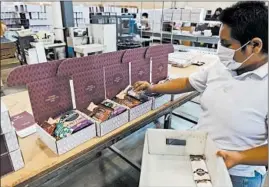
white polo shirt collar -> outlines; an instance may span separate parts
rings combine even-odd
[[[268,62],[258,68],[252,71],[247,72],[242,74],[238,76],[237,75],[235,71],[231,71],[232,75],[237,79],[243,79],[247,77],[249,77],[257,80],[257,78],[260,80],[264,79],[267,75],[268,77]],[[256,76],[251,76],[254,75]]]

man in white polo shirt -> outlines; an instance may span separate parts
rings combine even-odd
[[[208,68],[193,74],[189,77],[172,80],[163,84],[151,85],[146,82],[137,82],[134,86],[137,91],[144,90],[150,92],[174,94],[192,91],[196,90],[202,93],[200,102],[203,110],[197,126],[194,128],[200,130],[207,131],[218,147],[220,149],[228,151],[241,151],[253,148],[267,143],[267,127],[265,121],[268,110],[268,7],[266,7],[264,2],[239,2],[223,11],[220,16],[220,20],[222,24],[220,31],[220,40],[217,51],[220,61]],[[229,169],[229,171],[234,187],[261,187],[266,173],[265,166],[256,165],[237,165]]]

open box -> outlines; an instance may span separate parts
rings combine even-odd
[[[149,129],[146,133],[145,138],[141,171],[139,187],[194,187],[198,186],[194,181],[190,158],[189,155],[204,155],[206,159],[205,162],[211,179],[212,187],[232,187],[231,180],[228,171],[222,158],[216,155],[217,149],[213,141],[208,136],[206,132],[196,131],[185,131],[165,130]],[[179,145],[172,145],[167,143],[175,140],[180,141]]]
[[[106,92],[107,98],[111,99],[115,98],[116,95],[126,88],[129,84],[130,77],[129,70],[129,64],[118,64],[120,65],[116,65],[110,66],[105,68],[105,78]],[[131,121],[143,115],[151,110],[152,106],[152,99],[149,98],[148,101],[145,102],[133,108],[128,108],[129,110],[129,121]]]
[[[150,57],[151,75],[151,81],[149,81],[153,84],[156,84],[160,82],[161,81],[165,81],[168,77],[168,54],[170,49],[170,45],[160,45],[156,46],[150,47],[149,48],[146,53],[146,57]],[[162,95],[159,97],[155,97],[153,98],[153,102],[152,109],[156,109],[171,101],[171,99],[172,99],[170,94],[164,94],[166,95]]]
[[[77,74],[74,74],[72,77],[74,88],[73,92],[75,100],[75,105],[77,109],[83,112],[83,111],[87,110],[87,108],[92,101],[94,104],[98,104],[105,100],[104,77],[104,71],[99,69],[94,69],[94,70],[81,73]],[[114,117],[103,122],[99,122],[94,120],[96,122],[96,126],[97,136],[102,136],[112,131],[129,122],[128,117],[128,110],[126,110],[126,111]],[[109,101],[118,105],[120,105],[112,101]]]
[[[37,124],[37,133],[42,141],[55,153],[59,155],[65,153],[70,150],[87,141],[96,136],[96,132],[95,125],[93,124],[80,130],[77,132],[69,136],[62,139],[58,140],[45,131],[40,125],[51,117],[53,118],[73,109],[71,93],[69,79],[65,77],[54,77],[52,78],[46,79],[30,83],[27,85],[29,93],[29,96],[32,107],[34,117]],[[87,119],[91,121],[86,115],[81,113]]]

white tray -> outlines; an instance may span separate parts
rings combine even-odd
[[[207,133],[198,131],[185,131],[165,130],[149,129],[146,133],[144,145],[143,155],[139,187],[196,187],[193,176],[189,155],[205,155],[207,168],[210,175],[213,187],[232,187],[232,185],[228,171],[222,158],[216,156],[217,149],[214,143],[207,135]],[[186,145],[166,145],[166,139],[174,139],[186,141]]]

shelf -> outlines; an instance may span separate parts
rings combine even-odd
[[[30,27],[41,26],[45,26],[43,27],[47,26],[47,27],[52,25],[29,25]]]
[[[199,47],[191,46],[177,45],[173,45],[175,50],[181,51],[185,51],[187,52],[192,51],[196,51],[204,53],[212,54],[216,54],[216,49],[213,49],[205,47]]]

